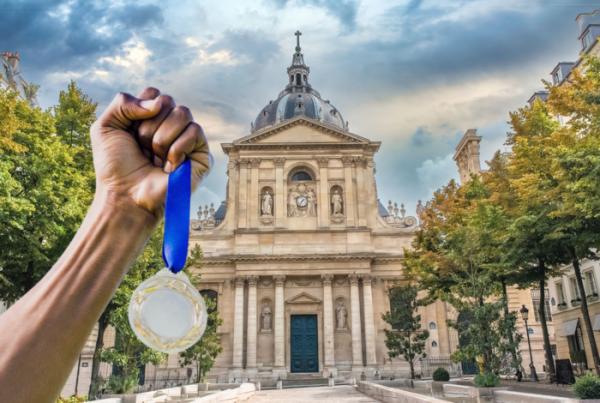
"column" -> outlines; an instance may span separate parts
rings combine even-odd
[[[285,351],[284,347],[285,343],[285,336],[284,331],[285,327],[284,316],[284,288],[285,276],[279,275],[281,276],[274,276],[275,286],[275,303],[274,338],[274,367],[285,367]]]
[[[343,157],[342,160],[344,167],[344,176],[345,182],[344,197],[345,195],[344,204],[346,218],[346,222],[347,226],[352,227],[356,225],[355,218],[355,207],[354,188],[354,184],[352,179],[352,175],[353,159],[350,157]]]
[[[239,194],[238,201],[239,205],[238,209],[239,215],[238,228],[247,228],[247,220],[248,198],[248,188],[247,184],[248,178],[248,160],[240,160],[239,163],[240,168],[239,181]]]
[[[230,160],[228,166],[228,170],[227,211],[226,224],[228,229],[233,230],[237,225],[236,209],[238,196],[237,193],[237,188],[238,168],[239,164],[237,160]]]
[[[257,276],[250,276],[248,279],[248,289],[247,328],[247,340],[246,363],[246,369],[252,369],[256,368],[257,338]]]
[[[372,291],[372,284],[370,275],[366,275],[362,276],[363,284],[363,298],[364,310],[365,334],[366,362],[367,366],[374,366],[377,364],[376,359],[376,340],[373,310]]]
[[[275,226],[279,228],[285,227],[285,216],[286,218],[285,204],[288,196],[284,192],[284,185],[283,170],[285,159],[281,158],[274,159],[275,171],[275,197],[274,195],[275,203]]]
[[[366,160],[365,158],[359,158],[356,162],[356,179],[357,193],[362,196],[357,198],[357,207],[358,223],[357,223],[359,227],[367,227],[367,207],[366,209],[367,204],[370,199],[370,196],[367,189],[365,180]]]
[[[353,367],[363,367],[362,350],[361,323],[359,290],[358,287],[358,277],[353,274],[349,275],[350,285],[351,312],[352,354],[352,363]]]
[[[320,197],[319,204],[318,221],[320,227],[325,227],[329,226],[329,210],[330,208],[328,176],[328,166],[329,160],[326,158],[320,158],[317,160],[319,168],[319,176],[320,184],[319,189]]]
[[[242,368],[243,354],[243,333],[244,311],[244,279],[240,277],[235,279],[234,315],[233,342],[233,352],[232,367],[237,369]]]
[[[258,219],[260,212],[260,198],[258,186],[260,159],[251,159],[250,182],[250,190],[249,197],[248,209],[247,213],[249,217],[249,228],[258,228]]]
[[[324,364],[325,368],[331,367],[335,367],[334,328],[334,314],[333,307],[332,284],[333,275],[327,274],[322,276],[323,288],[323,317],[324,339]]]

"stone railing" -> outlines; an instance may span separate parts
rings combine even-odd
[[[420,394],[407,391],[402,389],[390,387],[366,381],[359,381],[357,387],[357,389],[362,393],[368,396],[376,399],[382,402],[391,403],[447,403],[448,401]]]

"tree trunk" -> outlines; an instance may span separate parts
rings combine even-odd
[[[99,319],[98,324],[98,334],[94,351],[91,373],[91,378],[88,396],[95,399],[98,392],[98,386],[99,369],[101,361],[100,356],[101,351],[104,345],[104,334],[106,329],[108,325],[108,313],[105,311]]]
[[[542,329],[544,344],[546,367],[546,371],[549,375],[550,383],[555,383],[555,368],[550,342],[545,309],[545,297],[546,275],[546,268],[543,260],[539,258],[538,263],[539,273],[540,301],[538,311],[540,322]]]
[[[571,250],[572,258],[572,262],[581,299],[581,309],[588,339],[591,347],[591,351],[594,363],[595,370],[598,375],[600,375],[600,360],[590,317],[587,302],[585,290],[583,282],[578,257],[573,247]]]
[[[507,336],[508,340],[512,347],[511,350],[511,354],[513,358],[513,364],[517,372],[520,371],[520,367],[516,349],[514,345],[514,337],[511,329],[509,329]],[[504,314],[505,320],[510,315],[508,305],[507,287],[504,277],[501,281],[503,297],[503,302]]]

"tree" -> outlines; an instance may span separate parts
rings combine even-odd
[[[181,366],[196,365],[196,383],[200,382],[212,367],[218,354],[222,351],[220,337],[217,332],[218,328],[222,323],[222,319],[219,316],[217,308],[217,300],[204,295],[204,301],[205,301],[208,314],[207,327],[203,336],[197,343],[179,354]],[[197,243],[192,249],[186,264],[186,269],[197,268],[201,268],[202,252],[200,247]],[[194,285],[198,285],[200,281],[201,273],[191,276],[191,280]]]
[[[76,232],[92,199],[92,191],[89,185],[89,177],[93,174],[79,166],[70,148],[61,142],[55,131],[56,119],[48,112],[32,106],[9,90],[0,90],[0,153],[2,157],[0,164],[0,243],[2,247],[0,254],[0,299],[10,303],[19,298],[41,279],[56,261]]]
[[[425,349],[425,343],[429,336],[429,331],[421,329],[421,317],[417,312],[418,307],[424,304],[417,299],[417,288],[410,285],[391,287],[388,292],[390,303],[390,310],[381,316],[391,327],[391,329],[385,329],[386,338],[385,343],[388,351],[389,358],[393,358],[401,355],[409,363],[411,382],[415,377],[415,372],[414,367],[415,361],[426,356]]]

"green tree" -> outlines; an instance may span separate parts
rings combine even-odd
[[[71,80],[66,90],[61,91],[59,95],[59,103],[53,109],[54,115],[56,119],[56,131],[63,142],[70,146],[77,146],[84,150],[91,152],[91,147],[89,133],[90,126],[96,119],[96,113],[97,103],[93,102],[77,85],[75,81]]]
[[[0,299],[11,303],[25,293],[42,278],[58,258],[74,235],[84,216],[92,197],[89,181],[90,174],[79,166],[70,148],[61,142],[55,131],[56,120],[52,114],[32,106],[10,91],[0,90],[0,183],[0,243],[2,247],[0,254]]]
[[[390,358],[401,356],[409,363],[411,382],[415,377],[415,372],[414,367],[415,361],[426,356],[425,349],[425,345],[429,335],[429,331],[421,329],[421,317],[417,312],[418,307],[424,304],[417,297],[417,288],[411,285],[402,285],[390,288],[388,292],[390,303],[390,310],[381,316],[391,327],[391,329],[385,329],[386,338],[385,343],[388,350],[388,354]]]

